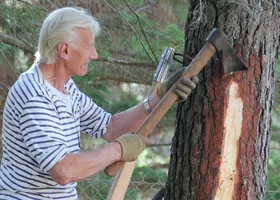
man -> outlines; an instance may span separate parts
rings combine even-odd
[[[94,46],[95,38],[99,31],[99,26],[95,19],[82,10],[71,8],[62,8],[51,13],[44,21],[40,33],[38,45],[38,55],[37,59],[31,68],[20,76],[9,92],[5,106],[3,118],[3,154],[0,175],[0,199],[77,199],[76,182],[93,175],[118,160],[127,161],[134,161],[145,147],[148,141],[146,137],[135,134],[126,134],[135,131],[147,116],[149,111],[154,108],[161,98],[179,76],[181,72],[175,74],[158,89],[158,93],[153,93],[146,102],[138,105],[126,111],[112,116],[99,107],[88,97],[79,90],[71,78],[73,76],[82,76],[86,74],[89,62],[97,59],[98,55]],[[101,137],[109,142],[107,146],[91,152],[79,152],[80,136],[80,130],[94,138]],[[192,81],[184,78],[177,86],[176,93],[184,100],[198,81],[196,76]]]

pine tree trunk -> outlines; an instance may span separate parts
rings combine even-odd
[[[225,77],[218,58],[213,58],[199,75],[200,82],[186,103],[179,105],[177,111],[177,126],[172,143],[171,156],[165,199],[170,200],[201,199],[205,200],[210,199],[220,200],[231,199],[265,199],[269,145],[271,134],[271,117],[275,80],[275,70],[279,47],[279,32],[280,28],[279,15],[279,5],[275,5],[273,1],[242,0],[234,1],[212,1],[208,0],[204,1],[190,0],[189,13],[185,31],[185,54],[194,57],[202,47],[207,36],[215,26],[225,31],[228,40],[240,57],[246,63],[248,70],[244,72],[237,72],[232,75]]]

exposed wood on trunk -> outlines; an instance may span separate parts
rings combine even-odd
[[[229,199],[233,199],[234,189],[235,184],[239,178],[238,179],[237,168],[236,170],[238,159],[238,150],[239,150],[238,146],[239,139],[241,135],[242,122],[243,118],[242,116],[243,108],[243,102],[238,93],[240,89],[238,84],[232,81],[229,86],[229,97],[228,104],[226,107],[226,114],[224,126],[225,130],[224,135],[224,141],[222,149],[221,162],[218,177],[219,175],[218,186],[217,191],[214,199],[219,200]]]

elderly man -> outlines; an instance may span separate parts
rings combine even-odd
[[[29,70],[21,75],[9,92],[5,106],[3,118],[3,154],[0,175],[0,199],[63,199],[67,200],[78,199],[75,187],[77,181],[93,175],[118,160],[127,161],[134,161],[145,147],[148,141],[146,137],[134,134],[126,134],[135,131],[147,116],[149,111],[154,108],[161,98],[172,85],[180,73],[176,73],[161,86],[157,92],[153,93],[145,103],[141,103],[126,111],[112,116],[97,105],[88,97],[79,90],[71,78],[73,76],[82,76],[87,73],[89,61],[98,59],[98,55],[94,45],[96,36],[99,31],[99,26],[97,21],[83,10],[72,8],[64,8],[53,11],[44,21],[39,36],[37,59]],[[109,142],[106,146],[91,152],[80,152],[80,132],[84,132],[94,138],[101,137]],[[192,80],[184,78],[177,86],[176,91],[180,98],[184,99],[196,85],[197,77]]]

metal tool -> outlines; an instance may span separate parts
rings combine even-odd
[[[150,96],[153,91],[160,85],[167,75],[170,68],[170,65],[173,58],[174,57],[175,49],[170,47],[166,47],[163,52],[159,63],[157,67],[156,71],[153,77],[151,88],[150,88],[148,96]]]
[[[239,58],[234,51],[230,46],[224,34],[221,30],[215,28],[209,35],[206,40],[206,43],[197,55],[185,70],[182,75],[177,81],[169,90],[154,109],[152,111],[146,119],[141,126],[135,133],[147,136],[171,107],[178,97],[174,91],[176,83],[180,81],[184,77],[190,78],[197,75],[204,67],[216,52],[219,57],[226,76],[235,72],[248,69],[245,65]],[[114,163],[107,168],[107,174],[112,175],[116,174],[115,178],[110,191],[107,197],[107,200],[123,199],[130,180],[135,165],[135,161],[126,163],[122,162],[118,162]]]

